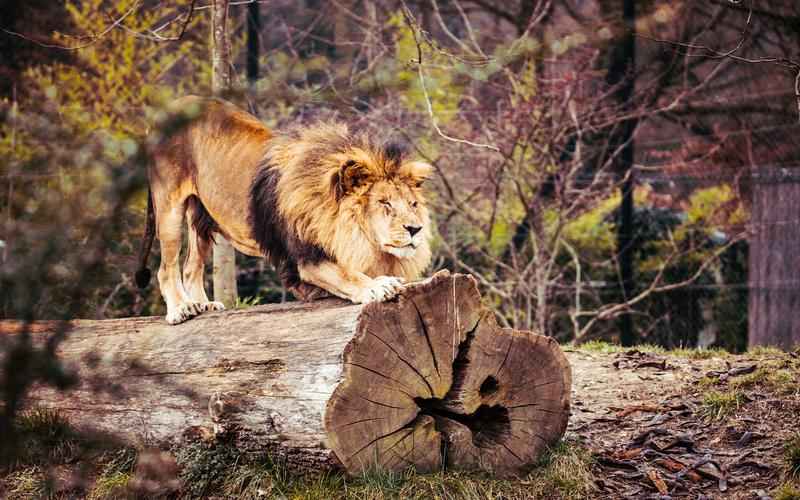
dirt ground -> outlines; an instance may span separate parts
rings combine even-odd
[[[737,356],[715,351],[680,351],[676,353],[642,350],[622,351],[606,345],[578,349],[565,348],[573,370],[573,410],[567,438],[578,436],[594,457],[593,470],[598,498],[716,498],[735,499],[769,498],[787,479],[786,447],[800,430],[800,363],[797,352],[788,354],[767,350]]]

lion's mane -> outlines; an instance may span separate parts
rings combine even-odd
[[[426,238],[412,257],[400,259],[381,251],[368,229],[367,212],[370,187],[379,180],[394,180],[416,184],[427,174],[427,165],[417,162],[406,162],[403,148],[393,143],[377,144],[367,135],[351,133],[346,125],[338,123],[326,123],[307,128],[296,128],[271,138],[266,154],[252,184],[250,196],[250,221],[255,239],[264,253],[278,269],[304,262],[312,264],[327,259],[337,263],[348,270],[366,269],[379,266],[391,269],[393,275],[413,279],[422,273],[430,261],[428,210],[424,210]]]

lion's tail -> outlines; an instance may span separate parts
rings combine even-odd
[[[148,198],[146,220],[144,238],[139,255],[139,267],[135,274],[135,282],[140,289],[147,287],[151,278],[151,271],[147,266],[147,262],[155,235],[155,217],[152,196],[152,192],[148,189]]]

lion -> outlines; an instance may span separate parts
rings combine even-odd
[[[255,117],[223,100],[188,96],[175,101],[174,107],[197,116],[183,129],[153,146],[149,177],[148,216],[136,279],[138,286],[147,287],[151,274],[146,264],[156,232],[161,246],[161,263],[156,277],[167,307],[166,322],[178,325],[204,311],[224,310],[223,304],[208,300],[203,284],[204,264],[216,235],[223,235],[240,253],[267,258],[280,274],[284,285],[305,301],[329,294],[358,303],[388,300],[397,295],[406,282],[418,279],[431,260],[429,216],[421,186],[431,172],[430,164],[408,158],[405,149],[395,143],[378,143],[366,134],[352,133],[344,123],[325,122],[274,133]],[[188,246],[181,276],[179,265],[183,222],[186,217],[188,229]]]

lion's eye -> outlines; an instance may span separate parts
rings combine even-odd
[[[418,206],[418,202],[416,201],[415,201],[411,203],[412,208],[416,208]]]
[[[385,206],[389,208],[393,207],[392,206],[391,204],[388,200],[382,199],[378,202]]]

